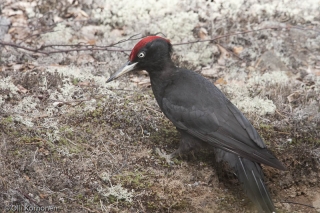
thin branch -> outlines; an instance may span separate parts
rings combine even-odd
[[[262,31],[265,30],[271,30],[288,29],[294,29],[305,30],[309,30],[317,32],[319,32],[318,30],[312,29],[305,29],[301,27],[297,26],[299,27],[288,25],[284,27],[277,26],[261,28],[256,30],[250,30],[238,32],[226,34],[221,36],[215,37],[210,39],[198,40],[200,39],[193,41],[180,43],[172,44],[174,46],[189,44],[203,42],[208,42],[217,40],[223,38],[237,35],[241,34],[245,34],[249,33]]]
[[[119,41],[106,46],[90,45],[85,45],[80,43],[76,44],[57,44],[43,45],[38,48],[34,48],[20,45],[15,43],[0,41],[0,45],[5,46],[10,46],[17,49],[22,49],[31,52],[43,54],[47,55],[57,53],[63,53],[79,51],[106,51],[121,52],[132,51],[127,49],[122,49],[116,45],[129,41],[138,40],[147,36],[142,36],[136,37],[140,34],[135,34],[126,39],[123,39]],[[293,28],[301,30],[312,30],[316,32],[320,32],[313,29],[304,29],[298,26],[286,25],[288,26],[282,27],[279,26],[267,27],[255,30],[250,30],[239,32],[231,33],[209,39],[192,41],[172,44],[174,46],[190,44],[201,42],[211,42],[223,38],[237,35],[244,34],[266,30],[270,30],[289,29]],[[54,47],[71,47],[71,49],[57,49]],[[152,35],[164,34],[160,32]],[[45,50],[49,48],[53,48],[55,50]]]
[[[28,195],[24,193],[18,188],[17,190],[16,188],[17,191],[31,202],[38,206],[39,207],[40,207],[42,206],[38,203],[32,198]]]
[[[217,40],[223,38],[237,35],[241,34],[245,34],[255,32],[266,30],[268,30],[273,29],[271,30],[280,29],[284,27],[265,27],[267,28],[263,28],[255,30],[242,31],[242,32],[231,33],[220,36],[210,39],[198,40],[187,42],[172,44],[174,46],[189,44],[203,42],[208,42]],[[285,28],[287,28],[286,26]]]
[[[311,205],[299,203],[290,201],[280,201],[280,203],[287,203],[300,205],[305,206],[311,208],[316,208],[312,206]]]
[[[36,156],[38,151],[38,147],[37,147],[33,157],[33,159],[29,166],[31,166],[36,160]]]
[[[129,51],[131,50],[117,49],[112,49],[108,47],[100,48],[96,47],[92,48],[83,48],[65,49],[49,51],[45,51],[42,49],[47,48],[46,46],[42,46],[39,48],[32,48],[24,46],[19,45],[14,43],[0,41],[0,45],[13,47],[17,49],[23,49],[31,52],[44,54],[47,55],[55,53],[62,53],[78,51],[88,51],[101,50],[119,52]],[[55,46],[60,46],[58,45],[48,45],[48,47]]]

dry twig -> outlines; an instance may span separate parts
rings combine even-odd
[[[30,52],[43,54],[46,55],[57,53],[64,53],[82,51],[99,51],[101,50],[104,51],[121,52],[132,51],[127,49],[122,49],[116,45],[126,42],[136,40],[138,40],[144,37],[137,37],[138,33],[126,39],[121,40],[112,44],[103,46],[99,45],[88,45],[80,43],[71,45],[65,44],[58,44],[42,45],[39,47],[29,47],[14,43],[8,42],[0,41],[0,45],[5,46],[3,47],[10,46],[14,48],[25,50]],[[224,38],[237,35],[251,33],[266,30],[270,30],[289,29],[293,28],[301,30],[314,30],[312,29],[302,29],[304,28],[288,25],[286,27],[282,27],[276,26],[267,27],[255,30],[250,30],[232,33],[227,34],[209,39],[192,41],[173,44],[173,46],[183,45],[196,43],[203,42],[212,42]],[[69,49],[57,49],[57,47],[69,47]],[[152,35],[155,35],[162,34],[164,33],[157,33]]]

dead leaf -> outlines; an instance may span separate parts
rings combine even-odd
[[[146,86],[146,87],[151,85],[150,80],[150,78],[145,76],[139,77],[135,76],[130,79],[130,80],[138,85]]]
[[[73,57],[76,58],[76,63],[79,65],[83,64],[90,63],[94,62],[95,60],[91,55],[87,54],[81,54],[81,55],[77,57]]]
[[[228,51],[223,47],[218,44],[217,45],[218,47],[220,52],[220,56],[218,60],[218,64],[221,65],[225,65],[227,59],[230,58],[230,55]]]
[[[35,68],[35,65],[30,63],[29,62],[26,66],[28,67],[26,68],[33,69]]]
[[[85,11],[81,10],[80,9],[80,13],[82,17],[88,18],[89,16]]]
[[[145,78],[143,79],[137,84],[142,85],[151,85],[150,80],[150,78]]]
[[[67,12],[64,16],[66,18],[74,17],[76,21],[77,20],[81,20],[86,19],[90,16],[87,13],[79,8],[74,7],[70,7],[72,8],[69,8]]]
[[[18,83],[17,87],[19,90],[17,91],[24,94],[28,92],[28,90],[21,85],[19,84]]]
[[[310,68],[309,66],[308,69],[306,71],[309,73],[313,74],[317,76],[320,76],[320,67]]]
[[[90,86],[93,84],[89,81],[82,81],[84,82],[79,82],[77,85],[81,87],[85,87]]]
[[[24,177],[27,181],[31,180],[29,179],[31,178],[26,175],[24,175]]]
[[[289,102],[290,103],[297,100],[300,96],[300,92],[299,91],[295,91],[295,92],[291,94],[288,96],[287,97],[287,98]]]
[[[13,66],[13,70],[17,70],[15,71],[22,69],[22,66],[24,65],[20,64],[13,64],[12,68]]]
[[[113,37],[119,37],[123,36],[124,32],[124,30],[120,29],[114,29],[110,32],[110,36]]]
[[[9,35],[10,34],[14,33],[17,29],[13,27],[11,27],[8,31]]]
[[[141,80],[139,78],[135,76],[136,77],[131,78],[130,80],[135,83],[137,83]]]
[[[55,107],[60,107],[65,103],[61,102],[55,102],[51,104]]]
[[[203,40],[207,39],[208,32],[207,31],[205,28],[202,27],[199,29],[198,36],[201,40]]]
[[[58,16],[54,16],[53,19],[54,23],[62,22],[64,20],[62,18]]]
[[[233,52],[238,55],[241,54],[242,50],[243,52],[243,47],[241,46],[237,46],[233,48]]]
[[[218,84],[223,85],[227,84],[227,82],[224,78],[220,78],[216,80],[214,84]]]
[[[47,149],[41,148],[40,147],[39,152],[40,152],[47,156],[49,155],[49,151]]]
[[[40,193],[39,192],[39,197],[42,199],[46,198],[48,195]]]
[[[203,69],[201,72],[202,75],[208,77],[212,77],[216,76],[217,73],[217,69],[215,68],[211,68],[207,69]]]
[[[95,39],[91,39],[86,42],[90,45],[95,45],[96,44],[96,40]]]

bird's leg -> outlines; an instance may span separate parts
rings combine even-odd
[[[170,154],[167,154],[162,151],[158,148],[156,148],[155,151],[160,157],[164,158],[169,165],[173,165],[174,163],[171,159],[177,156],[175,155],[177,154],[175,154],[177,150]]]
[[[172,153],[170,154],[166,154],[162,152],[159,148],[156,148],[155,152],[161,157],[163,157],[169,165],[173,165],[174,163],[171,159],[181,155],[200,148],[205,146],[205,143],[202,141],[181,130],[178,129],[178,130],[181,134],[181,136],[179,148]]]
[[[169,165],[173,165],[175,163],[172,160],[172,158],[174,158],[181,155],[181,154],[185,153],[189,151],[191,151],[191,149],[186,150],[184,146],[181,146],[182,142],[183,143],[181,140],[179,148],[170,154],[167,154],[159,149],[160,148],[156,148],[155,151],[160,157],[164,158]],[[183,149],[180,148],[182,147]]]

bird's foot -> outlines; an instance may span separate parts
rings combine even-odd
[[[166,153],[162,151],[158,148],[156,148],[155,150],[155,154],[156,152],[160,157],[164,158],[169,165],[174,165],[174,162],[171,160],[174,156],[173,152],[172,154],[164,154]]]

